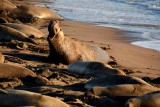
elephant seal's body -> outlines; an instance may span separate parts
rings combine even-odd
[[[0,53],[0,63],[3,63],[5,59],[1,52]]]
[[[70,106],[60,100],[59,99],[47,96],[36,93],[31,92],[27,91],[19,90],[0,90],[0,106],[8,106],[6,107],[11,106],[28,106],[43,107],[68,107]]]
[[[0,0],[0,10],[4,10],[2,11],[6,10],[10,10],[16,8],[16,5],[15,5],[7,0]]]
[[[68,37],[64,36],[64,34],[60,27],[59,26],[58,22],[54,21],[55,22],[51,21],[48,27],[49,34],[48,39],[47,37],[49,43],[50,49],[50,53],[48,57],[48,58],[51,62],[58,63],[68,64],[72,63],[76,61],[90,61],[105,62],[105,63],[109,61],[109,59],[110,59],[108,54],[100,48],[96,46],[93,46],[89,45],[73,40]]]
[[[29,37],[40,38],[44,37],[44,34],[39,30],[31,26],[22,24],[10,23],[3,23],[5,24],[1,24],[8,27],[10,27],[24,33],[25,34]]]
[[[18,19],[21,18],[35,18],[35,17],[43,19],[56,20],[63,20],[63,18],[57,13],[47,8],[42,7],[38,6],[30,5],[23,5],[21,6],[20,6],[16,8],[11,11],[10,10],[10,15],[8,16],[13,17]]]
[[[160,92],[159,91],[157,92],[150,93],[142,96],[138,96],[140,97],[130,99],[126,102],[125,107],[160,107]]]
[[[1,63],[0,64],[0,78],[17,78],[29,76],[36,77],[36,74],[30,70],[26,68],[22,67],[9,64]]]

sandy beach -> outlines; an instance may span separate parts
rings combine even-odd
[[[38,45],[21,41],[14,40],[9,42],[4,41],[0,41],[0,52],[4,55],[5,59],[5,63],[12,64],[17,66],[21,66],[29,69],[33,71],[37,75],[38,75],[40,79],[36,80],[28,78],[8,79],[0,80],[0,89],[19,89],[26,90],[57,98],[72,106],[77,107],[84,106],[88,107],[97,106],[105,106],[107,97],[86,97],[85,94],[86,90],[84,87],[84,83],[94,78],[95,77],[82,76],[77,74],[73,74],[67,71],[67,65],[61,64],[57,65],[53,63],[46,62],[46,59],[49,53],[49,46],[47,41],[47,37],[49,33],[48,28],[49,21],[40,20],[38,23],[24,23],[22,24],[30,25],[38,29],[44,33],[45,37],[39,40],[35,39],[39,44]],[[135,39],[125,35],[127,31],[123,31],[118,29],[107,27],[103,27],[95,25],[90,23],[78,22],[64,19],[63,21],[59,21],[61,28],[66,36],[73,39],[81,42],[93,44],[97,45],[105,51],[109,53],[110,57],[113,61],[109,64],[114,68],[124,71],[127,75],[132,76],[139,77],[145,80],[145,78],[154,79],[160,77],[160,53],[156,50],[144,48],[130,44]],[[11,1],[17,5],[26,4],[26,0],[22,1],[17,0],[15,1]],[[106,103],[110,106],[108,107],[113,107],[110,101]],[[160,87],[159,82],[158,84],[150,83],[155,86]]]

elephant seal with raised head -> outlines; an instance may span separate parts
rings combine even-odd
[[[17,78],[29,76],[36,77],[37,75],[35,73],[28,69],[23,67],[12,65],[10,64],[0,63],[0,78]]]
[[[10,27],[19,31],[19,32],[23,32],[25,34],[29,37],[40,38],[44,37],[44,34],[39,30],[31,26],[22,24],[10,23],[2,23],[4,24],[0,24],[8,27]]]
[[[160,107],[160,91],[156,92],[154,92],[146,94],[145,95],[134,98],[129,99],[126,103],[125,106],[126,107]]]
[[[25,34],[19,31],[18,31],[15,29],[2,25],[0,25],[0,39],[9,41],[13,39],[16,40],[28,42],[35,43],[32,39],[31,39]]]
[[[22,90],[0,90],[0,106],[5,106],[9,107],[7,106],[14,107],[12,106],[16,107],[15,106],[17,107],[22,106],[20,107],[24,106],[28,106],[43,107],[69,107],[69,105],[60,100],[56,98],[51,97],[44,95],[43,95],[36,93],[31,92]]]
[[[122,71],[117,69],[115,69],[111,67],[109,67],[109,66],[99,62],[87,61],[78,61],[74,62],[68,65],[67,70],[70,72],[76,73],[77,74],[90,76],[94,76],[98,77],[97,76],[101,77],[107,75],[111,75],[116,74],[120,75],[124,75],[126,74]]]
[[[52,20],[63,20],[63,18],[57,13],[52,10],[50,10],[50,9],[38,6],[30,5],[22,5],[20,6],[19,6],[16,8],[10,11],[10,12],[9,16],[12,17],[19,19],[20,18],[36,18],[34,17],[38,18]]]
[[[47,39],[49,43],[50,51],[48,58],[49,61],[57,64],[59,63],[68,64],[72,63],[76,61],[94,61],[101,62],[105,63],[109,61],[110,59],[109,55],[103,50],[99,47],[94,45],[90,45],[73,40],[68,37],[65,36],[62,30],[59,26],[59,23],[56,21],[51,21],[48,27],[49,34]]]

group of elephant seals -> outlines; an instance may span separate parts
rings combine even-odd
[[[96,78],[87,82],[86,84],[85,82],[85,88],[89,90],[90,89],[94,87],[100,86],[98,87],[104,87],[116,85],[129,84],[134,84],[149,85],[150,87],[150,84],[141,79],[137,77],[130,76],[124,75],[107,75],[103,76],[102,78],[102,76],[98,78]]]
[[[8,106],[6,107],[10,106],[14,107],[21,106],[28,106],[43,107],[69,107],[69,105],[60,100],[59,99],[40,94],[27,91],[19,90],[0,90],[0,106]]]
[[[142,96],[136,97],[137,98],[132,98],[127,101],[125,105],[125,107],[160,107],[160,91],[157,92],[149,93]]]
[[[3,63],[5,59],[1,52],[0,53],[0,63]]]
[[[28,69],[23,67],[13,65],[4,63],[0,63],[0,78],[17,78],[29,76],[34,77],[38,76],[35,74],[35,73]]]
[[[38,18],[52,20],[63,20],[63,18],[57,13],[52,10],[50,10],[50,9],[38,6],[30,5],[23,5],[19,6],[16,6],[18,7],[10,11],[9,15],[10,17],[14,17],[18,19],[21,18],[36,18],[34,17]]]
[[[22,24],[10,23],[1,23],[1,25],[2,25],[13,28],[14,29],[25,34],[29,37],[40,38],[44,37],[44,34],[39,30],[31,26]]]
[[[17,30],[10,27],[4,26],[5,25],[0,25],[0,39],[3,40],[11,41],[12,39],[17,40],[28,42],[32,43],[36,43],[31,39],[25,34]]]
[[[101,77],[105,75],[111,75],[116,74],[120,75],[124,75],[126,74],[122,71],[117,69],[111,68],[113,67],[108,67],[108,66],[104,64],[99,62],[89,61],[78,61],[74,62],[68,65],[67,70],[70,72],[79,74],[88,76],[92,76],[99,77],[99,76]]]
[[[0,0],[0,10],[4,10],[2,11],[6,10],[10,10],[16,8],[17,6],[7,0]]]
[[[51,21],[48,26],[48,28],[49,34],[47,39],[49,43],[50,51],[48,58],[49,61],[54,63],[57,64],[59,63],[68,64],[72,63],[76,61],[92,61],[103,62],[105,63],[109,61],[110,59],[109,55],[103,50],[99,47],[94,45],[90,45],[73,40],[68,37],[65,36],[62,30],[59,26],[59,23],[56,21]]]

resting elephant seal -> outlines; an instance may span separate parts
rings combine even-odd
[[[7,0],[0,0],[0,10],[10,10],[16,8],[16,5],[15,5]]]
[[[70,106],[60,100],[59,99],[40,94],[27,91],[19,90],[0,90],[0,106],[8,106],[6,107],[11,106],[9,107],[18,106],[28,106],[43,107],[68,107]]]
[[[125,75],[125,73],[123,71],[119,70],[109,67],[104,64],[99,62],[85,61],[78,61],[74,62],[68,65],[67,69],[70,73],[71,72],[83,75],[92,76],[99,76],[101,77],[105,75],[111,75],[116,74],[121,75]]]
[[[50,10],[50,9],[38,6],[30,5],[21,5],[23,6],[18,6],[18,7],[10,11],[9,17],[10,15],[10,17],[19,18],[17,19],[22,18],[33,18],[35,17],[43,19],[54,20],[63,20],[63,18],[57,13],[52,10]]]
[[[114,97],[119,96],[133,96],[131,97],[136,96],[140,96],[144,94],[150,93],[151,92],[160,91],[160,88],[155,87],[150,85],[134,84],[120,84],[122,85],[117,85],[105,87],[93,87],[91,91],[92,94],[100,96],[116,96]]]
[[[126,102],[125,107],[160,107],[160,92],[158,91],[159,92],[155,92],[143,95],[144,96],[138,96],[140,97],[130,99]]]
[[[101,86],[99,87],[104,87],[116,85],[129,84],[136,84],[147,85],[152,86],[143,80],[139,78],[125,75],[107,75],[102,77],[96,78],[94,79],[89,81],[86,83],[85,84],[85,88],[89,90],[90,89],[94,87]]]
[[[73,40],[68,37],[64,36],[64,34],[62,30],[59,26],[59,23],[56,21],[51,21],[48,27],[49,34],[47,39],[49,43],[50,50],[50,54],[49,54],[48,58],[50,62],[59,63],[68,64],[72,63],[76,61],[92,61],[103,62],[105,63],[109,61],[109,55],[103,50],[101,48],[94,45],[94,46],[89,45]]]
[[[2,23],[4,24],[0,24],[8,27],[10,27],[19,31],[19,32],[23,32],[25,34],[29,37],[40,38],[44,37],[44,34],[39,30],[31,26],[22,24],[10,23]]]
[[[3,63],[5,59],[1,52],[0,53],[0,63]]]
[[[12,28],[2,25],[0,25],[0,39],[9,41],[13,39],[16,40],[18,40],[28,42],[35,43],[32,39],[28,38],[28,36],[27,35]]]
[[[28,69],[23,67],[12,65],[10,64],[0,63],[0,78],[17,78],[29,76],[36,77],[37,75],[35,73]]]

